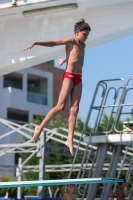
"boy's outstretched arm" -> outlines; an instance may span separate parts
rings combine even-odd
[[[44,46],[49,47],[57,46],[58,45],[62,45],[73,44],[75,40],[73,39],[75,38],[67,38],[65,39],[52,41],[52,40],[37,42],[32,42],[29,46],[22,50],[24,51],[28,49],[30,49],[34,47],[36,45]]]

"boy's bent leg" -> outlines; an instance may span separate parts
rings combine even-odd
[[[43,120],[41,124],[35,128],[34,134],[33,137],[33,141],[36,143],[41,133],[41,132],[46,124],[57,114],[62,110],[63,110],[66,103],[68,99],[69,95],[70,94],[73,87],[73,83],[72,80],[68,79],[64,79],[62,85],[62,86],[58,100],[58,102],[56,106],[50,110],[46,116]]]
[[[69,128],[68,137],[65,143],[65,145],[69,147],[70,151],[71,154],[74,155],[73,142],[74,128],[75,130],[76,118],[78,113],[79,107],[79,103],[81,98],[82,90],[82,82],[81,82],[76,85],[74,87],[71,92],[70,99],[71,100],[70,113],[69,120],[68,118]]]

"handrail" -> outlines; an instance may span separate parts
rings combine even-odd
[[[130,89],[128,88],[127,90],[128,82],[131,81],[133,78],[132,76],[127,82],[122,78],[106,80],[102,80],[97,83],[94,93],[91,103],[89,111],[82,131],[78,146],[73,160],[72,167],[68,176],[68,178],[70,178],[73,170],[81,143],[85,135],[88,135],[90,138],[90,142],[93,135],[106,135],[106,136],[113,133],[117,133],[116,127],[119,121],[121,113],[122,113],[122,107],[127,106],[132,106],[133,104],[133,103],[124,104],[126,103],[124,103],[126,95],[126,91]],[[93,152],[93,156],[94,154],[94,150],[90,148],[90,144],[87,143],[83,156],[81,164],[81,167],[78,173],[77,178],[84,177],[87,167],[86,169],[87,164],[90,159],[91,152]],[[111,108],[110,114],[110,118],[104,131],[100,132],[99,129],[99,125],[102,119],[104,111],[107,108]],[[87,128],[90,122],[90,119],[92,115],[92,110],[97,110],[97,115],[94,117],[96,118],[94,127],[92,128],[94,129],[89,132],[88,133]],[[118,175],[120,175],[123,168],[125,159],[127,160],[127,155],[129,155],[129,153],[127,149],[126,151],[122,150],[124,154],[123,160],[121,166],[120,166]],[[122,81],[122,86],[119,86],[117,90],[115,86],[108,87],[108,83],[112,81]],[[100,105],[96,105],[94,104],[96,100],[98,91],[102,88],[102,92],[100,101]],[[83,193],[81,187],[79,184],[78,191],[81,196],[82,196],[82,200],[85,197],[86,191],[88,188],[88,186],[85,186],[84,191]],[[113,102],[113,104],[105,104],[108,100],[109,96],[112,91],[114,91]],[[114,117],[113,123],[111,125],[111,119]],[[119,131],[120,136],[124,132],[120,131]],[[95,156],[97,153],[98,148],[96,151],[95,149]],[[91,174],[89,172],[88,178]],[[111,126],[110,130],[109,131],[110,124]],[[91,144],[92,145],[91,148],[95,144]],[[84,162],[85,164],[84,168],[83,166]],[[95,161],[94,163],[94,168],[95,166]],[[89,148],[89,152],[88,154],[88,150]]]

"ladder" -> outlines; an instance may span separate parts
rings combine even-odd
[[[130,82],[133,80],[132,76],[127,82],[122,78],[106,80],[102,80],[97,83],[92,100],[85,124],[77,147],[75,155],[73,160],[72,167],[68,176],[68,178],[71,178],[73,170],[79,150],[81,143],[86,136],[90,138],[90,142],[93,136],[97,136],[102,135],[108,136],[110,134],[114,134],[119,133],[121,136],[123,133],[122,129],[121,131],[117,130],[120,118],[124,114],[128,114],[122,111],[123,107],[132,106],[133,103],[128,104],[124,104],[126,97],[128,92],[133,89],[132,87],[128,87]],[[123,145],[111,145],[107,143],[101,143],[102,144],[87,143],[86,148],[83,155],[80,169],[77,175],[77,178],[87,178],[85,177],[92,178],[101,177],[103,168],[106,162],[110,162],[110,166],[106,175],[106,177],[110,178],[114,178],[118,164],[120,165],[118,176],[120,176],[122,171],[128,150],[123,150],[126,145],[122,144]],[[98,188],[98,184],[91,186],[85,185],[84,187],[80,185],[77,188],[78,192],[82,199],[86,198],[89,200],[93,200],[96,196],[96,192]],[[110,192],[111,188],[111,184],[106,184],[103,188],[101,195],[101,199],[108,199]],[[106,109],[110,110],[108,114],[109,118],[107,125],[104,130],[101,130],[100,124],[104,115]],[[88,127],[92,120],[93,116],[93,112],[95,112],[95,122],[91,131],[87,131]],[[92,166],[90,170],[87,170],[87,164],[91,162]],[[123,152],[123,151],[126,153],[122,157]],[[116,189],[116,183],[114,187]],[[122,158],[122,163],[121,161]]]

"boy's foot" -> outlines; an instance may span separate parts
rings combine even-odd
[[[65,144],[69,149],[72,156],[74,156],[74,151],[73,142],[71,142],[67,140],[66,139]]]
[[[34,132],[33,139],[34,143],[36,143],[41,133],[41,128],[40,130],[39,126],[36,126]]]

